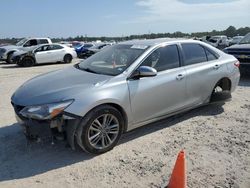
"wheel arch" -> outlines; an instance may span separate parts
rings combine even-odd
[[[112,102],[106,102],[108,103],[103,103],[96,106],[89,110],[86,114],[95,109],[96,108],[100,108],[98,107],[108,105],[113,107],[117,109],[121,114],[124,119],[124,123],[123,132],[126,132],[128,125],[128,119],[127,114],[123,107],[120,105],[116,103]]]
[[[223,89],[221,90],[227,91],[231,91],[232,83],[230,79],[231,78],[225,77],[221,78],[215,85],[215,87],[219,86]]]

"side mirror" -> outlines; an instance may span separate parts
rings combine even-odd
[[[143,77],[153,77],[157,75],[157,70],[151,67],[147,66],[140,66],[136,71],[135,70],[133,74],[132,74],[130,78],[138,78],[136,79]]]

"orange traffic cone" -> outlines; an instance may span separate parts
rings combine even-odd
[[[184,151],[181,151],[178,155],[173,171],[168,185],[167,188],[186,188],[187,185],[186,180],[186,174],[185,159],[185,155]]]

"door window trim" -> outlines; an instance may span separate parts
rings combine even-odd
[[[160,48],[162,48],[168,46],[174,45],[178,48],[177,49],[179,60],[179,66],[175,68],[172,68],[174,69],[182,67],[182,63],[183,63],[182,59],[179,45],[180,45],[179,43],[176,43],[172,44],[165,44],[157,46],[150,51],[138,64],[130,74],[128,75],[127,80],[131,80],[131,75],[133,75],[133,74],[141,65],[154,51]],[[166,72],[164,71],[172,70],[172,69],[168,69],[166,70],[160,71],[158,72],[157,70],[157,73]]]

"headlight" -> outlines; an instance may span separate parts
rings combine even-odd
[[[22,110],[20,112],[21,115],[27,118],[29,118],[41,120],[46,120],[51,119],[58,115],[65,109],[74,101],[72,100],[68,100],[61,102],[48,104],[35,106],[28,106],[26,107]]]

